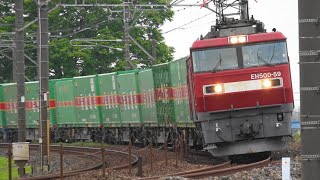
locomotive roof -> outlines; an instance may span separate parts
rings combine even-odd
[[[192,45],[191,49],[198,49],[214,47],[225,46],[231,45],[228,41],[228,37],[222,37],[218,38],[215,38],[200,40],[195,41]],[[279,40],[286,40],[286,37],[280,32],[271,32],[267,33],[262,33],[246,35],[248,36],[248,41],[247,43],[261,42],[265,42]]]

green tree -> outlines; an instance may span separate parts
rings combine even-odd
[[[124,42],[78,42],[73,40],[80,38],[89,38],[103,40],[112,40],[123,39],[124,35],[123,28],[123,7],[117,7],[104,8],[96,7],[64,7],[55,8],[58,3],[75,4],[75,0],[52,0],[49,4],[49,9],[56,8],[49,13],[49,30],[50,34],[49,51],[50,70],[51,78],[58,78],[111,72],[113,71],[124,70],[124,51],[118,51],[124,48]],[[140,27],[134,27],[130,29],[130,35],[146,49],[150,54],[152,48],[151,43],[154,38],[157,42],[157,63],[167,62],[172,60],[173,48],[166,45],[159,29],[160,26],[167,20],[171,20],[173,13],[170,9],[162,10],[141,11],[131,6],[132,17],[129,24],[134,23]],[[25,47],[25,52],[32,60],[37,60],[37,51],[36,36],[38,27],[37,22],[25,30],[26,33],[25,38],[26,42]],[[15,18],[13,8],[13,2],[0,3],[0,23],[14,24]],[[131,42],[130,48],[132,63],[137,64],[141,62],[147,66],[151,66],[151,61],[141,49]],[[38,11],[35,1],[31,0],[24,0],[25,16],[25,24],[37,18]],[[4,57],[7,61],[0,60],[0,72],[4,69],[7,75],[2,78],[6,80],[11,78],[12,61]],[[26,59],[26,75],[31,78],[36,76],[37,70],[34,64],[30,61]],[[86,3],[115,4],[121,4],[122,0],[85,0]],[[15,28],[11,26],[0,26],[0,33],[5,32],[12,32]],[[134,1],[138,4],[148,4],[151,2],[144,0]],[[165,0],[155,0],[151,3],[158,4],[165,4]],[[77,46],[75,45],[92,45],[89,47]],[[78,0],[79,5],[82,1]],[[11,64],[11,69],[8,68]]]

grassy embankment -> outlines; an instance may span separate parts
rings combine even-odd
[[[8,159],[4,157],[0,157],[0,180],[7,180],[9,176],[8,167]],[[12,161],[12,167],[13,165],[12,172],[12,179],[18,179],[18,173],[16,165],[15,166],[14,161]],[[30,173],[31,172],[31,168],[30,166],[26,166],[26,173]]]

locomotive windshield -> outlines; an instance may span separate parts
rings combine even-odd
[[[193,52],[192,56],[194,64],[194,71],[197,72],[215,71],[218,70],[231,69],[238,68],[238,66],[236,48],[223,48],[219,49],[210,49],[197,51]]]
[[[192,52],[192,56],[193,62],[194,72],[213,72],[223,70],[241,68],[255,67],[260,66],[271,66],[277,64],[287,63],[288,61],[286,45],[286,42],[271,42],[273,43],[248,44],[244,45],[240,45],[229,47],[210,49],[197,50]]]
[[[285,42],[277,42],[279,43],[260,44],[245,46],[242,48],[243,56],[243,63],[244,67],[251,67],[258,66],[271,65],[285,63],[288,61],[287,55],[286,44]]]

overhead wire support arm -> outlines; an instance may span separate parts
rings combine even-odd
[[[155,61],[155,58],[147,51],[130,35],[128,35],[131,41],[132,41],[145,53],[148,57],[154,61]]]
[[[121,3],[123,4],[59,4],[60,7],[123,7],[128,5]],[[168,6],[167,5],[157,4],[136,4],[131,6],[138,8],[152,7],[150,10],[155,10],[152,8],[155,7],[160,8],[158,7],[168,8]]]
[[[133,28],[136,23],[139,19],[139,18],[142,14],[144,12],[140,12],[139,16],[137,16],[137,18],[133,20],[133,21],[129,27],[129,28]]]
[[[37,65],[39,64],[32,59],[26,54],[24,54],[25,57],[33,63],[33,64]]]
[[[35,23],[39,21],[39,18],[37,18],[27,24],[22,28],[18,29],[19,32],[22,31],[30,26]],[[55,7],[48,11],[48,13],[49,13],[55,10],[60,7],[59,4],[55,6]]]
[[[77,39],[73,39],[70,41],[70,45],[71,43],[73,46],[73,42],[123,42],[123,40],[121,39],[109,40],[99,39],[83,38],[79,38]]]

